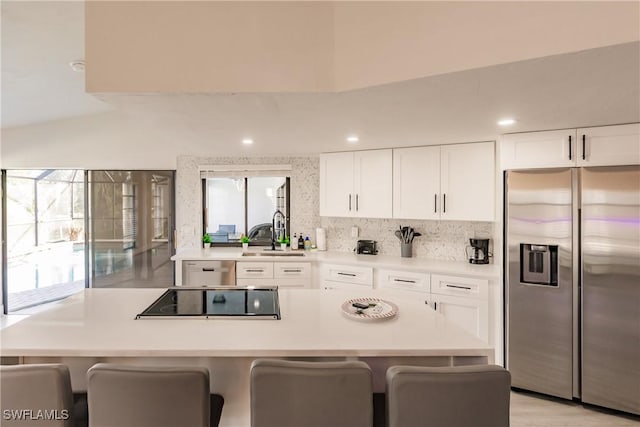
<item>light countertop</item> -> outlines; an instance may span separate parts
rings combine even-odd
[[[267,262],[279,261],[284,262],[317,262],[350,265],[366,267],[390,269],[398,269],[406,271],[417,271],[440,274],[448,274],[489,279],[496,279],[500,277],[500,267],[494,264],[476,265],[466,262],[439,260],[424,258],[403,258],[399,256],[369,255],[358,255],[353,253],[329,251],[299,251],[305,253],[305,256],[253,256],[243,257],[241,248],[231,247],[218,247],[207,249],[187,249],[180,251],[170,259],[174,261],[193,260],[234,260],[238,261]],[[260,252],[261,248],[251,248],[250,252]]]
[[[165,289],[87,289],[55,305],[49,310],[31,316],[0,331],[0,356],[49,356],[90,357],[109,356],[132,357],[281,357],[350,356],[372,357],[399,356],[486,356],[492,361],[494,349],[488,344],[446,321],[444,317],[427,306],[422,302],[377,290],[355,291],[329,291],[317,289],[279,289],[282,320],[188,319],[134,319],[141,312],[163,293]],[[369,322],[355,321],[342,314],[340,306],[347,299],[366,296],[381,297],[395,303],[399,308],[399,314],[391,319]]]

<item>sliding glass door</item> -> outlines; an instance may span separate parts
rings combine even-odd
[[[6,247],[4,301],[6,310],[14,312],[66,297],[85,288],[85,209],[84,172],[79,170],[10,170],[5,173],[5,237]]]
[[[91,287],[165,287],[172,286],[174,282],[173,264],[170,260],[173,250],[174,172],[170,171],[89,171],[89,191],[91,214],[89,219],[90,237]]]
[[[110,171],[48,170],[3,170],[5,216],[3,215],[5,234],[3,293],[5,312],[14,312],[64,298],[87,287],[166,287],[174,285],[174,268],[170,258],[173,253],[174,171]]]

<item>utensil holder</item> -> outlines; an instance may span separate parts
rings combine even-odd
[[[401,257],[412,257],[412,243],[407,243],[401,242]]]

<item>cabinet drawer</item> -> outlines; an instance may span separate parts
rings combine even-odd
[[[372,287],[373,283],[373,269],[365,267],[357,267],[328,264],[323,267],[323,279],[328,281],[348,283],[363,285]]]
[[[388,270],[378,270],[378,286],[382,289],[394,289],[418,292],[429,293],[430,291],[430,275],[427,273],[422,273]]]
[[[274,278],[307,278],[311,277],[311,264],[306,262],[274,262]]]
[[[488,280],[482,279],[432,274],[431,277],[431,293],[436,294],[457,296],[474,298],[487,299],[488,297]]]
[[[237,273],[236,271],[237,278],[273,278],[273,262],[238,262],[237,265]]]

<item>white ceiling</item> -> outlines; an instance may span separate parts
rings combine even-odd
[[[447,74],[342,93],[314,94],[104,95],[97,97],[84,93],[83,75],[71,71],[67,62],[83,57],[83,6],[76,2],[53,2],[50,9],[39,2],[41,14],[19,6],[21,2],[2,2],[2,128],[24,126],[59,120],[67,126],[80,123],[78,117],[91,116],[92,127],[105,115],[109,126],[117,125],[119,119],[127,126],[149,131],[149,138],[168,136],[180,143],[180,154],[205,155],[302,155],[330,151],[490,140],[500,133],[633,122],[640,121],[640,42],[631,43]],[[497,127],[496,120],[506,116],[516,117],[518,124],[506,130]],[[239,140],[249,135],[257,142],[249,149],[241,145]],[[353,132],[362,138],[358,144],[347,144],[344,139]]]

